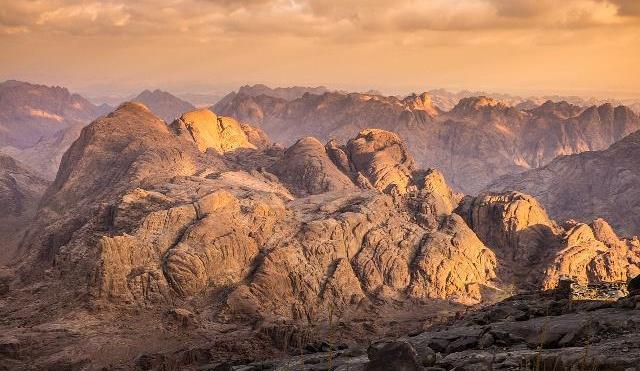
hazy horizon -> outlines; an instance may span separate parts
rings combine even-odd
[[[232,91],[242,85],[260,83],[270,86],[326,86],[332,89],[355,91],[378,90],[386,94],[403,94],[441,88],[453,91],[465,90],[525,96],[562,95],[619,99],[640,97],[640,2],[629,0],[570,0],[560,3],[549,0],[462,0],[454,2],[441,0],[402,0],[390,6],[385,1],[287,0],[169,0],[160,5],[151,1],[126,2],[116,0],[96,1],[57,0],[20,2],[3,1],[0,13],[0,46],[4,53],[0,65],[0,80],[13,79],[66,87],[85,95],[128,95],[145,88],[158,88],[176,93],[203,93]]]

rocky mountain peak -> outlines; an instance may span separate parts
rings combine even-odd
[[[206,152],[209,148],[219,153],[223,153],[241,148],[256,148],[249,140],[241,125],[234,119],[226,117],[220,117],[208,109],[199,109],[185,113],[171,124],[171,128],[179,135],[189,135],[191,139],[196,145],[201,152]]]
[[[438,115],[440,112],[438,108],[436,108],[432,101],[430,93],[424,92],[419,95],[414,93],[406,97],[402,100],[403,104],[404,104],[412,110],[418,110],[425,111],[432,118]]]
[[[482,110],[489,109],[494,107],[503,109],[507,107],[504,104],[497,100],[493,98],[484,96],[480,96],[476,97],[470,97],[461,99],[458,103],[452,110],[452,112],[463,115],[467,115],[475,113]]]
[[[415,168],[415,162],[404,143],[397,134],[379,129],[368,129],[359,132],[357,136],[348,142],[347,146],[355,171],[364,175],[375,188],[381,191],[388,192],[393,188],[397,188],[403,194],[412,181],[412,172]]]
[[[184,112],[194,110],[195,108],[192,104],[181,99],[165,91],[157,89],[152,91],[147,89],[143,91],[130,101],[144,103],[147,107],[166,122],[170,123]]]
[[[564,119],[578,115],[579,113],[583,111],[583,108],[576,105],[571,104],[565,101],[556,102],[549,100],[545,101],[547,102],[529,111],[538,116],[546,116],[551,115],[554,117],[562,118]]]

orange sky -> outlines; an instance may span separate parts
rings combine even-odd
[[[439,87],[530,94],[548,93],[626,97],[640,97],[640,0],[231,0],[110,1],[52,0],[0,0],[0,80],[14,78],[49,84],[60,84],[83,92],[132,92],[147,87],[160,87],[178,92],[233,88],[246,83],[265,83],[271,85],[321,85],[354,90],[377,89],[390,93],[426,90]]]

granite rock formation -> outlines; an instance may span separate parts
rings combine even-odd
[[[560,226],[548,217],[546,212],[533,197],[516,192],[509,192],[500,194],[483,194],[477,197],[467,197],[460,205],[456,211],[466,219],[469,225],[485,244],[492,247],[502,265],[501,269],[502,277],[522,288],[534,289],[538,288],[553,289],[562,277],[570,278],[581,284],[593,282],[625,282],[639,274],[640,242],[636,239],[628,240],[620,239],[606,221],[597,218],[590,224],[569,221]]]

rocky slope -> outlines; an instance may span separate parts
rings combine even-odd
[[[581,282],[627,279],[638,271],[639,242],[619,239],[603,221],[557,226],[532,197],[511,192],[464,198],[451,190],[439,170],[420,170],[400,135],[380,129],[364,129],[345,142],[302,138],[286,150],[270,145],[262,132],[206,110],[189,111],[168,126],[142,104],[127,103],[86,127],[64,156],[56,179],[47,189],[20,245],[20,260],[0,278],[0,359],[9,365],[57,368],[137,367],[145,369],[209,363],[232,358],[236,362],[273,357],[280,351],[333,349],[322,338],[361,346],[372,338],[422,331],[445,314],[472,305],[484,305],[507,295],[512,289],[554,287],[560,275],[574,276]],[[525,273],[508,269],[513,262],[534,267]],[[408,104],[425,107],[426,99],[413,96]]]
[[[546,166],[523,173],[498,179],[487,189],[496,191],[505,190],[518,190],[536,196],[554,218],[561,219],[576,219],[582,221],[588,221],[598,218],[603,218],[610,222],[616,231],[627,236],[640,235],[640,168],[636,160],[640,154],[640,132],[635,132],[604,150],[589,152],[558,158]]]
[[[130,101],[141,103],[145,105],[159,117],[168,123],[170,123],[184,113],[196,108],[190,103],[162,90],[157,89],[152,91],[146,89]]]
[[[377,128],[396,132],[405,140],[420,167],[440,169],[455,189],[474,195],[499,176],[517,173],[547,164],[557,156],[607,148],[612,143],[640,128],[640,118],[627,107],[607,104],[585,108],[571,105],[565,102],[556,103],[548,102],[529,110],[519,110],[492,98],[482,97],[462,98],[450,111],[444,112],[438,109],[428,93],[400,98],[366,94],[329,92],[321,95],[307,94],[292,101],[264,94],[256,96],[241,94],[220,102],[213,107],[214,111],[260,127],[278,142],[288,144],[304,136],[313,136],[324,142],[332,138],[344,142],[365,128]]]
[[[0,233],[3,237],[0,242],[0,264],[7,263],[12,259],[25,227],[34,215],[39,201],[47,186],[47,182],[34,174],[13,158],[0,154],[0,208],[2,212],[0,216]]]

